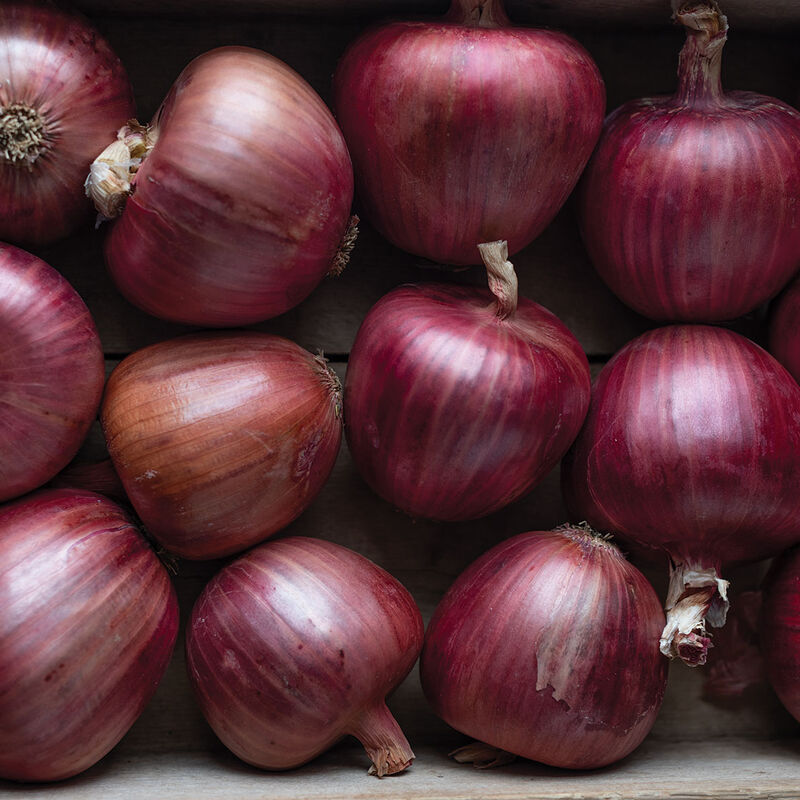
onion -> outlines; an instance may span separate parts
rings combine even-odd
[[[345,389],[346,436],[356,467],[376,493],[411,515],[443,520],[466,520],[486,515],[505,506],[533,487],[560,459],[577,434],[588,407],[590,381],[587,357],[569,330],[550,311],[524,298],[517,300],[516,278],[503,241],[480,245],[492,291],[471,287],[437,284],[403,286],[387,294],[366,314],[349,357]]]
[[[385,696],[403,681],[418,657],[423,637],[422,617],[409,593],[397,580],[367,559],[337,544],[301,537],[292,537],[263,544],[231,563],[211,580],[194,606],[187,634],[188,671],[205,717],[224,744],[246,762],[265,769],[278,770],[300,766],[326,750],[345,735],[356,736],[364,746],[373,764],[370,772],[379,776],[404,771],[415,757],[385,703]]]
[[[342,135],[328,109],[311,87],[287,65],[257,49],[225,46],[192,60],[176,81],[148,129],[130,124],[94,164],[87,184],[100,212],[108,218],[122,214],[107,238],[105,253],[111,276],[127,299],[152,315],[177,322],[209,326],[244,325],[281,314],[304,299],[329,271],[342,269],[355,234],[348,229],[353,188],[352,167]]]
[[[563,463],[565,498],[574,518],[586,519],[596,528],[615,532],[627,541],[668,553],[672,564],[662,651],[691,665],[704,663],[710,642],[705,630],[705,616],[715,627],[724,624],[727,607],[727,582],[719,576],[722,566],[768,558],[800,539],[800,387],[768,353],[744,337],[725,329],[698,325],[677,325],[650,331],[628,343],[609,361],[596,380],[585,425]]]
[[[89,218],[91,206],[83,195],[83,181],[93,159],[118,129],[134,112],[132,90],[124,68],[103,37],[83,18],[58,10],[51,3],[7,2],[0,4],[0,239],[40,246],[64,237]]]
[[[287,339],[263,333],[198,333],[149,346],[125,358],[109,377],[100,416],[109,452],[130,501],[152,535],[169,551],[189,559],[210,559],[237,552],[260,541],[287,525],[309,505],[328,477],[338,454],[342,430],[339,380],[320,355],[315,357]]]
[[[703,322],[731,319],[748,312],[778,292],[800,266],[800,226],[797,222],[797,208],[800,203],[800,112],[774,98],[743,91],[723,93],[720,78],[722,48],[727,36],[727,22],[715,2],[685,4],[675,15],[686,30],[686,43],[680,55],[677,92],[672,96],[633,100],[610,113],[581,185],[579,211],[583,240],[597,272],[615,293],[633,309],[653,319]]]
[[[66,465],[78,450],[97,412],[105,379],[102,347],[90,312],[76,292],[60,274],[40,259],[16,247],[0,244],[0,454],[0,500],[6,500],[39,487]]]
[[[145,708],[167,666],[178,632],[178,604],[167,572],[127,515],[111,501],[88,492],[53,490],[35,493],[0,508],[0,683],[0,777],[25,781],[51,781],[73,776],[94,764],[116,744]]]
[[[783,366],[785,366],[796,380],[800,382],[800,279],[794,279],[779,298],[770,312],[768,349]]]
[[[477,560],[456,581],[439,604],[427,630],[420,666],[423,689],[435,712],[457,730],[503,750],[553,766],[572,768],[595,768],[617,761],[637,747],[651,729],[661,704],[667,679],[667,661],[659,654],[658,637],[664,618],[657,596],[643,575],[627,561],[612,542],[583,527],[563,526],[551,532],[528,532],[504,541]]]
[[[597,67],[583,47],[563,33],[510,26],[500,0],[452,0],[448,15],[436,22],[397,22],[369,30],[347,49],[334,74],[334,104],[353,160],[360,203],[372,223],[392,243],[412,253],[446,264],[476,264],[478,243],[505,237],[513,254],[537,237],[556,214],[577,182],[600,132],[606,93]]]

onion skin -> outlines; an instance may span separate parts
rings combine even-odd
[[[260,51],[242,47],[224,47],[209,52],[193,60],[179,76],[152,123],[158,140],[135,176],[134,191],[106,240],[105,257],[111,275],[124,297],[148,313],[167,320],[205,326],[238,326],[277,316],[304,300],[328,272],[348,227],[353,190],[352,168],[344,140],[329,110],[310,86],[284,63]]]
[[[18,248],[0,243],[0,371],[0,500],[10,499],[43,485],[70,461],[79,449],[98,410],[105,378],[103,352],[97,331],[89,311],[79,295],[57,271],[40,259]]]
[[[133,724],[153,694],[169,662],[178,631],[178,603],[167,572],[128,516],[111,501],[88,492],[54,490],[37,492],[0,508],[0,644],[0,777],[22,781],[54,781],[78,774],[101,759]]]
[[[100,417],[111,457],[128,497],[150,533],[170,552],[189,559],[209,559],[236,553],[270,536],[296,518],[316,496],[332,470],[340,446],[342,423],[338,380],[322,360],[284,338],[261,333],[199,333],[149,346],[125,358],[109,377]]]
[[[420,665],[422,687],[435,712],[457,730],[503,750],[553,766],[578,769],[599,768],[623,758],[640,744],[655,721],[665,691],[668,662],[658,652],[658,636],[665,620],[657,596],[643,575],[625,560],[615,545],[582,529],[565,526],[557,531],[524,533],[499,544],[472,564],[455,582],[437,608],[427,630]]]
[[[586,423],[562,464],[565,499],[572,518],[587,520],[596,529],[612,531],[628,542],[666,552],[676,567],[710,572],[704,587],[712,591],[702,602],[715,603],[713,580],[722,566],[767,558],[800,540],[800,496],[796,488],[800,469],[800,387],[768,353],[744,337],[725,329],[698,325],[674,325],[650,331],[625,345],[607,364],[596,379]],[[703,663],[708,641],[687,642],[684,660]],[[724,623],[724,596],[721,604],[711,624]],[[702,627],[695,632],[702,639],[706,638]]]
[[[706,322],[729,320],[745,314],[778,293],[800,266],[800,225],[796,216],[800,200],[800,112],[774,98],[743,91],[722,92],[719,65],[728,27],[715,4],[699,5],[678,13],[688,32],[679,70],[680,87],[674,96],[632,100],[611,113],[580,185],[579,214],[584,243],[596,271],[622,301],[648,318],[665,321]]]
[[[477,243],[507,238],[512,255],[538,236],[554,217],[579,179],[601,129],[606,93],[598,69],[587,52],[575,40],[558,32],[510,26],[499,2],[456,2],[443,20],[427,22],[397,22],[371,29],[349,46],[334,74],[334,107],[353,159],[360,209],[385,238],[404,250],[443,264],[478,264]]]
[[[125,70],[105,39],[83,18],[59,10],[49,3],[3,2],[0,11],[0,119],[10,106],[24,106],[39,114],[44,139],[39,148],[28,150],[26,158],[17,150],[18,160],[9,156],[5,144],[0,144],[0,239],[35,246],[51,243],[69,234],[90,217],[91,205],[84,196],[83,185],[90,162],[135,111],[131,86]],[[0,129],[0,143],[6,140]]]
[[[771,310],[769,323],[768,348],[772,354],[790,373],[800,383],[800,280],[794,279],[780,296]]]
[[[419,656],[423,638],[423,620],[410,594],[391,575],[358,554],[332,542],[292,536],[258,546],[222,570],[209,583],[193,608],[186,641],[188,670],[203,713],[223,743],[241,759],[260,768],[278,771],[299,766],[318,756],[346,734],[356,736],[366,748],[378,776],[404,770],[414,757],[407,742],[385,705],[384,698],[404,679]]]

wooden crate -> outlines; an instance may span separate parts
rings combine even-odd
[[[418,755],[407,774],[380,780],[366,776],[367,756],[349,741],[302,769],[280,774],[259,772],[238,761],[222,747],[204,721],[189,690],[180,641],[167,675],[146,712],[114,751],[84,775],[54,786],[22,786],[0,781],[0,797],[119,798],[632,798],[800,798],[800,747],[797,726],[767,687],[755,688],[738,702],[712,703],[702,698],[704,672],[673,664],[665,706],[647,742],[621,764],[584,774],[561,771],[522,761],[501,769],[481,772],[448,761],[447,750],[465,740],[429,712],[414,671],[392,698],[391,706]],[[356,0],[259,0],[140,2],[134,9],[115,0],[83,0],[79,5],[108,37],[128,68],[135,88],[141,120],[148,119],[181,69],[193,57],[215,46],[236,43],[263,48],[291,64],[329,101],[331,73],[346,44],[379,15],[445,10],[447,2]],[[412,591],[427,620],[444,591],[467,564],[498,541],[525,530],[546,529],[565,521],[556,471],[522,501],[486,519],[459,525],[411,520],[372,494],[358,476],[344,446],[332,477],[313,506],[285,532],[320,537],[352,547],[390,570]],[[632,97],[672,91],[682,33],[669,25],[669,0],[519,0],[508,5],[516,20],[565,27],[591,51],[606,79],[609,109]],[[522,293],[554,311],[576,333],[596,372],[616,349],[652,324],[623,307],[593,273],[581,245],[570,203],[544,234],[515,259]],[[445,276],[394,248],[364,224],[352,261],[342,278],[326,280],[305,303],[278,319],[253,327],[287,336],[310,350],[323,349],[341,376],[359,323],[376,299],[401,282],[446,278],[478,285],[486,280],[478,268]],[[726,6],[731,26],[723,74],[725,87],[762,91],[796,104],[800,95],[800,1],[776,0],[771,4],[732,0]],[[94,312],[110,368],[124,355],[147,344],[186,332],[189,328],[155,320],[122,301],[105,273],[100,249],[104,232],[88,230],[39,253],[70,280]],[[176,579],[184,621],[203,584],[222,564],[182,562]],[[763,342],[764,309],[737,323],[737,328]],[[754,587],[762,568],[756,566],[731,575],[741,588]],[[102,453],[102,438],[96,429],[83,452],[89,456]],[[664,570],[650,568],[649,575],[663,596]]]

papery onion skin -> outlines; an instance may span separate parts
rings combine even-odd
[[[379,776],[404,770],[414,756],[385,704],[385,696],[403,680],[419,656],[423,638],[423,620],[410,594],[395,578],[361,555],[332,542],[292,536],[262,544],[230,564],[213,578],[195,604],[187,632],[187,658],[189,675],[206,718],[225,745],[246,762],[265,769],[282,770],[300,766],[326,750],[345,735],[355,735],[365,747]]]
[[[43,485],[75,456],[97,414],[105,378],[102,346],[91,314],[79,295],[58,272],[36,256],[18,248],[0,243],[0,419],[0,500],[10,499]]]
[[[153,121],[158,140],[136,174],[134,192],[105,242],[106,265],[125,298],[154,316],[181,323],[218,327],[248,324],[281,314],[306,298],[328,272],[348,227],[353,190],[352,165],[341,133],[323,101],[300,76],[276,58],[252,48],[223,47],[199,56],[182,71]]]
[[[626,560],[614,544],[580,528],[565,526],[554,531],[523,533],[497,545],[462,573],[439,604],[428,627],[419,668],[423,689],[436,714],[457,730],[500,749],[553,766],[578,769],[598,768],[619,760],[636,748],[651,729],[660,707],[666,685],[667,662],[658,651],[658,636],[665,620],[657,596],[643,575]]]
[[[679,69],[680,86],[674,96],[636,99],[612,111],[583,177],[579,194],[579,216],[584,243],[596,271],[621,300],[646,317],[662,321],[709,322],[729,320],[747,313],[776,294],[800,267],[800,226],[797,222],[797,208],[800,204],[800,112],[777,99],[752,92],[722,92],[719,66],[728,26],[714,3],[689,6],[677,16],[687,21],[687,42]]]
[[[106,40],[83,18],[58,10],[52,3],[1,3],[0,9],[0,239],[35,246],[56,242],[90,219],[91,207],[82,190],[91,161],[135,112],[132,90],[127,74]],[[18,158],[10,156],[4,131],[6,124],[18,125],[16,108],[30,108],[38,117],[36,137],[43,136],[40,146],[28,149],[11,144]]]
[[[111,501],[91,493],[66,490],[44,490],[0,507],[0,690],[0,777],[20,781],[53,781],[73,776],[93,765],[113,747],[136,720],[154,692],[169,662],[178,631],[178,607],[174,589],[163,565],[127,515]]]
[[[800,279],[794,279],[779,297],[770,311],[768,349],[777,360],[789,371],[796,381],[800,381]]]
[[[150,533],[170,552],[189,559],[211,559],[238,552],[268,537],[296,518],[316,496],[333,468],[341,441],[341,410],[339,381],[323,361],[287,339],[258,332],[197,333],[147,347],[125,358],[109,378],[101,410],[101,420],[111,458],[129,498]]]
[[[515,253],[543,232],[573,189],[599,135],[605,104],[605,89],[598,70],[588,53],[577,42],[562,33],[511,26],[499,2],[456,2],[444,19],[427,22],[396,22],[369,30],[348,47],[334,74],[334,107],[352,156],[356,178],[359,209],[390,242],[409,252],[443,264],[478,264],[477,243],[505,238],[510,252]]]

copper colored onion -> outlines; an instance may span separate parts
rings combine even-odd
[[[150,532],[167,550],[190,559],[210,559],[237,552],[268,537],[292,521],[308,506],[326,481],[338,454],[342,429],[339,381],[321,356],[314,356],[287,339],[262,333],[200,333],[152,345],[125,358],[109,378],[100,415],[111,457],[130,501]]]
[[[178,604],[167,572],[128,516],[112,502],[93,493],[64,490],[41,491],[0,507],[0,689],[0,778],[24,781],[52,781],[72,776],[92,766],[114,746],[136,720],[154,692],[168,664],[178,631]]]
[[[457,730],[494,747],[553,766],[581,769],[600,767],[619,760],[636,748],[651,729],[661,704],[666,684],[667,662],[659,653],[658,638],[664,619],[657,596],[643,575],[627,561],[613,543],[582,527],[564,526],[553,531],[524,533],[499,544],[472,564],[455,582],[440,603],[428,627],[420,667],[423,689],[435,712]]]

